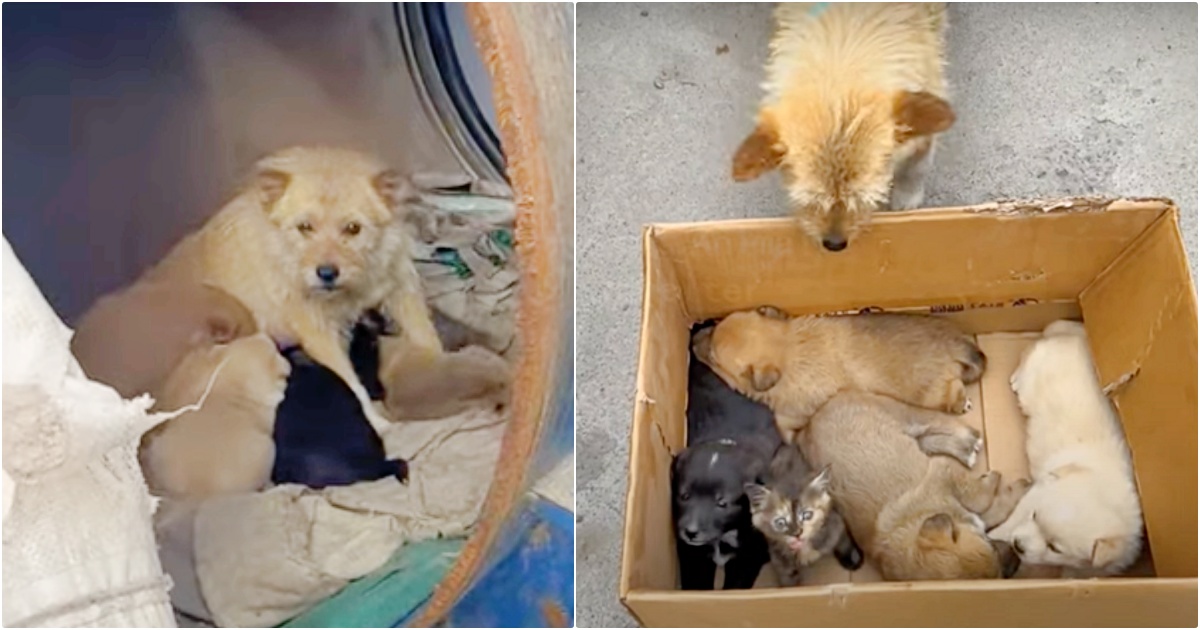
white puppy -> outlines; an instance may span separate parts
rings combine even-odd
[[[1012,543],[1026,564],[1064,566],[1066,576],[1082,577],[1118,574],[1135,562],[1142,546],[1142,517],[1129,453],[1117,415],[1100,388],[1082,323],[1062,320],[1048,325],[1042,338],[1027,350],[1009,381],[1028,420],[1026,444],[1033,486],[1018,504],[1010,518],[989,533],[992,538]]]

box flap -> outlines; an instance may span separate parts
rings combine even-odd
[[[1100,381],[1118,408],[1133,456],[1148,534],[1159,576],[1196,577],[1197,562],[1197,311],[1195,294],[1174,208],[1154,224],[1082,293],[1080,300]]]

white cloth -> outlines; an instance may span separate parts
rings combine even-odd
[[[167,596],[169,582],[161,570],[150,521],[154,506],[136,459],[137,443],[141,433],[175,414],[147,414],[152,401],[147,397],[126,402],[110,387],[88,380],[69,350],[71,331],[56,315],[5,239],[3,255],[3,460],[6,477],[3,541],[3,621],[5,626],[174,626]]]
[[[292,483],[256,493],[212,498],[198,506],[193,522],[195,571],[206,607],[218,625],[229,627],[269,627],[286,621],[385,563],[402,544],[433,538],[464,535],[476,521],[492,479],[507,418],[480,408],[447,419],[401,423],[391,426],[384,436],[388,456],[407,459],[410,472],[407,486],[391,478],[316,491]],[[186,567],[170,567],[178,582],[184,584]]]

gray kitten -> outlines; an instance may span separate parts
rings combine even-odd
[[[813,471],[794,444],[784,444],[775,451],[764,485],[746,483],[745,488],[749,499],[753,525],[767,538],[771,563],[777,574],[781,586],[798,586],[801,582],[801,568],[832,552],[843,567],[852,571],[862,566],[864,556],[834,505],[829,491],[830,471],[828,467],[818,472]]]

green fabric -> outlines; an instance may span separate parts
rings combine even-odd
[[[351,583],[340,592],[280,626],[286,628],[304,627],[313,628],[352,627],[391,627],[428,599],[437,585],[452,565],[465,542],[464,538],[430,540],[402,546],[386,564],[370,574]]]

